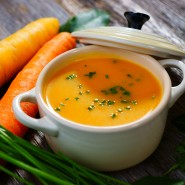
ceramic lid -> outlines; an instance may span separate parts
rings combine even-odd
[[[123,27],[113,26],[107,26],[105,27],[101,27],[89,29],[78,31],[73,32],[72,35],[78,39],[81,43],[99,45],[119,48],[145,54],[156,56],[164,58],[181,58],[185,57],[185,51],[178,47],[177,46],[161,36],[151,33],[147,33],[136,29]]]

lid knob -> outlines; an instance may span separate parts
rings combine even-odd
[[[150,19],[150,16],[146,14],[140,13],[129,12],[125,12],[124,15],[126,18],[128,22],[128,27],[131,28],[138,29],[140,30],[144,24],[144,23]]]

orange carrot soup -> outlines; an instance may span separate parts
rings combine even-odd
[[[47,105],[57,113],[63,117],[82,124],[97,126],[114,126],[122,124],[126,124],[134,121],[151,112],[160,102],[162,95],[162,90],[160,82],[146,69],[141,66],[128,61],[110,58],[97,58],[95,59],[86,59],[71,63],[65,66],[46,83],[44,87],[44,95]]]

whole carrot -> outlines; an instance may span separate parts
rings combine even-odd
[[[30,23],[23,28],[14,33],[6,38],[0,41],[0,87],[5,83],[14,77],[24,66],[33,56],[38,50],[44,44],[53,37],[59,32],[59,23],[58,19],[50,17],[46,17],[48,18],[41,18],[37,20]]]
[[[29,62],[18,74],[12,82],[9,87],[7,91],[0,101],[0,124],[17,136],[23,137],[27,131],[29,129],[16,120],[12,108],[12,102],[15,96],[16,96],[21,93],[25,92],[31,89],[35,86],[36,82],[37,79],[41,71],[47,63],[49,63],[53,58],[62,53],[75,47],[76,46],[76,42],[74,38],[72,37],[70,33],[65,32],[61,32],[43,46]],[[37,105],[34,104],[29,102],[22,102],[21,106],[23,110],[24,111],[30,116],[34,117],[37,115],[38,111]]]

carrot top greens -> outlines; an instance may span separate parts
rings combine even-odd
[[[101,26],[105,26],[109,24],[110,20],[110,16],[106,11],[99,9],[95,8],[97,9],[92,9],[88,11],[84,12],[81,13],[68,19],[66,23],[62,24],[60,28],[60,32],[71,32],[79,30],[82,30],[88,28],[93,28]]]

